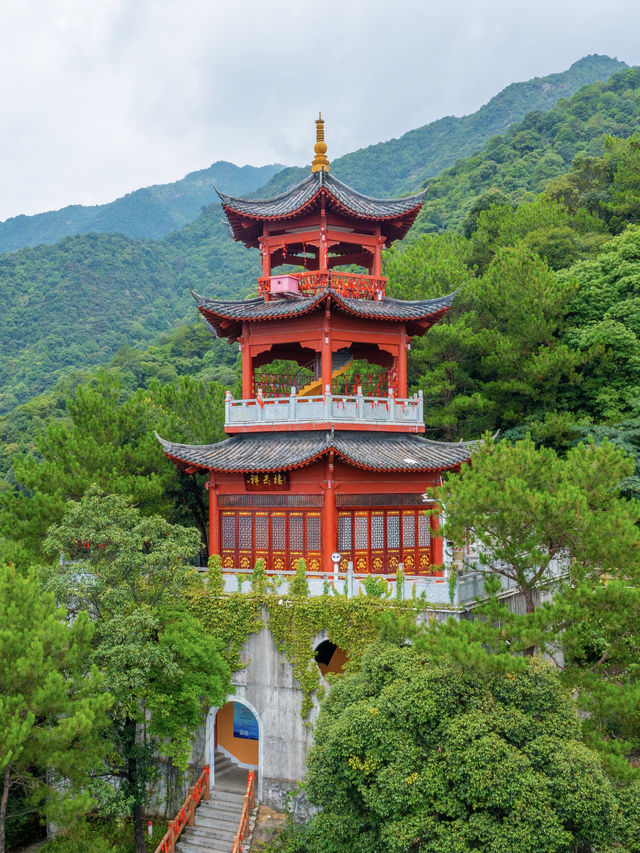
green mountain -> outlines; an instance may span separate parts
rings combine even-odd
[[[3,315],[0,342],[4,358],[0,364],[0,412],[6,412],[54,385],[58,380],[76,370],[107,362],[124,346],[146,347],[162,332],[196,317],[188,287],[227,298],[244,294],[254,287],[259,268],[258,256],[229,238],[218,203],[206,208],[198,219],[158,241],[136,240],[126,236],[95,234],[69,237],[54,246],[40,246],[0,256],[0,305]],[[417,228],[431,231],[462,224],[475,201],[493,187],[493,192],[512,192],[517,199],[537,190],[566,169],[576,152],[600,153],[607,133],[628,136],[638,129],[640,116],[640,68],[617,73],[609,83],[593,83],[546,114],[536,111],[502,137],[493,137],[478,155],[459,161],[434,181]]]
[[[20,215],[0,223],[0,252],[14,251],[25,247],[55,243],[67,236],[84,233],[118,233],[137,239],[158,239],[196,219],[203,207],[217,201],[214,185],[224,192],[241,195],[253,193],[283,167],[278,164],[260,167],[246,166],[241,167],[220,160],[208,168],[190,173],[177,182],[139,189],[109,203],[95,206],[72,205],[61,209],[30,216]]]
[[[375,197],[386,197],[408,193],[424,182],[426,178],[453,164],[457,159],[477,151],[491,136],[504,133],[513,123],[520,121],[533,110],[548,111],[562,98],[570,97],[584,86],[596,81],[608,79],[612,74],[627,67],[625,63],[609,57],[593,54],[580,59],[566,71],[510,85],[473,114],[463,117],[446,117],[409,132],[398,138],[379,143],[345,155],[330,162],[333,175],[362,192]],[[308,169],[291,167],[278,173],[260,190],[259,196],[266,197],[277,194],[306,176]]]
[[[518,202],[541,191],[555,178],[565,172],[576,156],[601,156],[607,136],[627,137],[640,130],[640,66],[616,73],[607,82],[595,82],[583,88],[570,99],[563,99],[547,113],[536,111],[531,113],[519,124],[511,126],[504,136],[494,136],[476,155],[458,160],[454,165],[428,180],[429,192],[414,227],[416,231],[439,231],[464,227],[465,221],[491,202]]]

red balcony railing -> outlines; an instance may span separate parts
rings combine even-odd
[[[300,272],[288,274],[298,280],[299,293],[306,296],[312,295],[326,288],[328,284],[334,292],[346,298],[357,298],[377,300],[385,297],[387,278],[332,270],[327,272],[314,271]],[[267,299],[271,298],[271,278],[258,278],[258,292]]]
[[[249,820],[251,809],[253,809],[255,804],[255,775],[254,771],[250,771],[248,775],[248,780],[243,802],[243,807],[239,827],[233,842],[232,853],[241,853],[244,840],[247,834],[249,826]]]
[[[154,853],[173,853],[177,841],[185,826],[193,824],[196,808],[200,801],[209,799],[209,765],[205,765],[201,774],[196,783],[190,790],[188,795],[174,820],[170,821],[165,835],[156,849]]]

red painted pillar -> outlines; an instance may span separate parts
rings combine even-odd
[[[431,538],[431,556],[433,565],[438,566],[443,563],[443,542],[442,537],[438,534],[440,523],[438,514],[433,514],[430,516]]]
[[[325,200],[324,193],[321,197],[320,234],[319,249],[319,271],[328,271],[328,254],[327,231]]]
[[[398,346],[397,366],[398,380],[397,396],[401,398],[407,398],[407,356],[406,335],[400,335]]]
[[[336,494],[336,483],[334,479],[334,453],[330,450],[327,465],[327,479],[324,485],[323,518],[324,535],[323,540],[323,562],[325,571],[331,572],[335,569],[331,559],[331,554],[337,551],[337,517]]]
[[[210,471],[208,484],[209,498],[209,555],[216,554],[221,554],[220,528],[218,495],[214,472]]]
[[[249,328],[247,323],[243,323],[243,333],[241,338],[242,348],[242,395],[243,399],[249,399],[254,398],[252,361],[251,357]]]
[[[371,273],[375,277],[380,278],[382,274],[381,251],[385,239],[381,237],[381,233],[380,225],[377,225],[375,233],[376,237]]]
[[[322,394],[325,393],[327,385],[331,387],[332,361],[331,336],[330,311],[330,305],[327,300],[322,328],[321,357]]]

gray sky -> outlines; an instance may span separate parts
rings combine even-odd
[[[93,204],[108,201],[138,187],[171,181],[220,159],[257,165],[269,163],[301,164],[311,161],[316,111],[323,110],[330,158],[401,133],[445,115],[472,113],[507,84],[566,69],[572,62],[589,53],[609,54],[632,64],[640,64],[640,0],[410,0],[225,0],[3,0],[0,9],[0,218],[62,207],[71,203]]]

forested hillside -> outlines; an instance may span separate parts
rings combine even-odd
[[[277,164],[260,167],[246,166],[241,167],[220,160],[208,168],[187,174],[183,179],[172,183],[141,188],[109,203],[93,206],[71,205],[59,210],[28,216],[22,215],[10,218],[0,224],[0,252],[15,251],[24,247],[55,243],[67,236],[85,233],[118,233],[137,239],[158,239],[192,221],[200,214],[202,208],[217,201],[214,186],[230,194],[251,194],[283,167]]]
[[[0,366],[0,412],[4,412],[52,386],[58,378],[76,368],[84,368],[109,361],[120,348],[127,345],[145,346],[162,331],[195,318],[195,309],[189,288],[230,298],[247,292],[256,276],[257,255],[230,239],[221,220],[219,205],[212,206],[194,222],[160,242],[136,241],[123,236],[90,234],[66,238],[54,247],[42,246],[0,256],[0,304],[4,318],[0,327],[0,345],[4,356]]]
[[[4,320],[0,329],[0,342],[5,358],[0,368],[0,412],[6,412],[46,389],[71,370],[108,362],[122,345],[145,346],[159,333],[195,317],[188,288],[228,298],[246,294],[254,287],[258,256],[229,238],[219,205],[213,204],[188,225],[155,243],[110,235],[82,235],[67,238],[56,246],[27,249],[0,257],[0,302]],[[616,74],[609,82],[591,84],[546,114],[536,111],[502,137],[493,137],[478,155],[461,160],[432,181],[430,191],[414,230],[436,231],[451,226],[473,228],[474,215],[490,202],[511,199],[516,201],[542,189],[554,177],[565,171],[576,153],[601,154],[607,132],[623,137],[637,129],[640,116],[640,69],[629,69]]]
[[[606,80],[614,73],[626,67],[625,63],[609,57],[594,54],[580,59],[566,71],[510,85],[473,114],[462,117],[448,116],[411,131],[398,138],[378,143],[348,154],[331,161],[332,173],[342,181],[364,193],[376,197],[385,197],[409,193],[456,160],[477,151],[491,136],[504,133],[512,124],[520,121],[533,110],[548,111],[562,98],[570,97],[582,87],[598,80]],[[259,196],[275,195],[306,176],[306,169],[290,168],[278,173],[260,190]]]
[[[416,224],[416,230],[439,231],[453,227],[459,229],[464,225],[466,217],[490,203],[504,201],[517,202],[542,190],[550,180],[563,173],[577,156],[597,156],[602,153],[607,135],[626,137],[640,129],[640,68],[632,68],[616,73],[609,81],[591,83],[569,99],[564,99],[548,112],[533,111],[521,122],[509,128],[506,134],[494,137],[475,155],[462,159],[438,175],[428,179],[429,192]],[[488,193],[478,204],[476,199]]]

